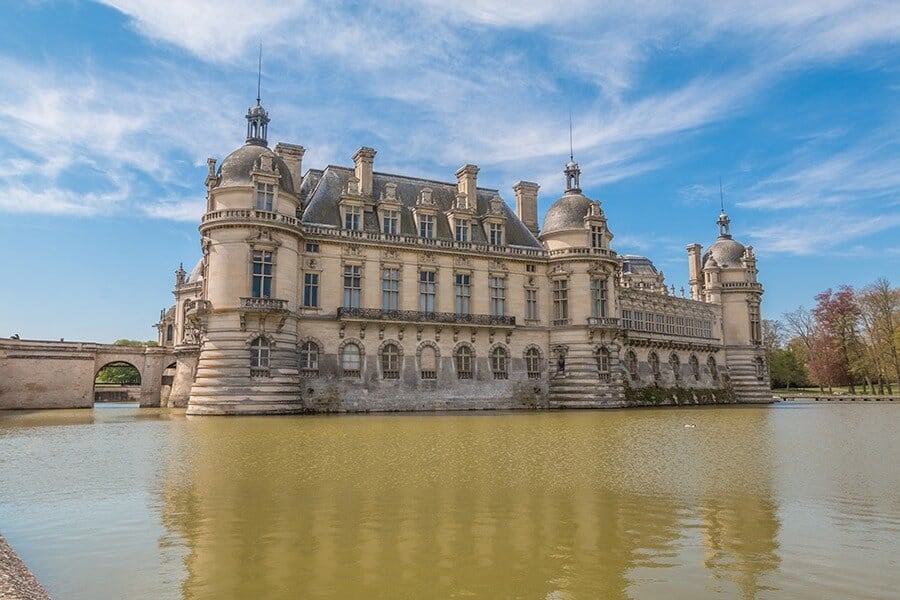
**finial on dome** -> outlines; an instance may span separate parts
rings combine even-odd
[[[569,115],[570,151],[570,160],[567,164],[564,172],[566,177],[566,193],[581,193],[579,179],[580,181],[580,169],[578,165],[574,160],[573,143],[573,131],[571,110]]]
[[[258,72],[258,81],[256,105],[248,109],[246,118],[248,122],[246,144],[257,145],[267,147],[267,127],[270,120],[267,112],[261,105],[261,63],[262,43],[259,47]]]
[[[720,213],[717,220],[718,230],[719,228],[719,239],[729,239],[732,237],[730,233],[730,219],[724,209],[724,197],[721,179],[720,177]]]

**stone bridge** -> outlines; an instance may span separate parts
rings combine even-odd
[[[164,371],[177,360],[172,349],[153,347],[137,347],[81,342],[0,339],[0,409],[82,408],[92,406],[94,401],[94,383],[97,373],[106,365],[117,362],[128,363],[138,370],[141,379],[139,399],[140,406],[160,406]]]

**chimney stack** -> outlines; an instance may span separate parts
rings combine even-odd
[[[689,263],[689,282],[691,290],[691,299],[698,301],[703,300],[703,292],[704,284],[702,272],[701,257],[701,252],[702,248],[700,244],[695,243],[685,247],[688,253]]]
[[[299,194],[300,190],[302,173],[302,161],[305,151],[302,146],[280,142],[275,147],[274,153],[283,160],[289,169],[291,176],[294,192]]]
[[[360,195],[366,198],[371,198],[373,191],[373,165],[376,152],[374,149],[367,147],[360,147],[353,156],[353,160],[355,164],[355,176],[359,183],[359,191]]]
[[[532,182],[518,181],[513,187],[516,199],[516,215],[536,237],[539,232],[537,220],[537,196],[540,185]]]
[[[456,173],[458,181],[458,192],[465,194],[467,203],[466,208],[477,210],[477,175],[479,171],[478,166],[467,164],[459,168]]]

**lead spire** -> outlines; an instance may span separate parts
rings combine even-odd
[[[717,222],[719,233],[719,237],[720,239],[724,238],[729,239],[732,237],[730,233],[730,220],[724,209],[724,197],[722,184],[720,176],[720,213]]]
[[[246,116],[247,122],[247,135],[246,144],[257,145],[267,147],[267,127],[270,120],[267,112],[261,105],[261,61],[262,43],[259,47],[258,72],[257,99],[254,107],[249,108]]]
[[[570,109],[569,116],[570,159],[564,171],[566,178],[566,193],[581,193],[579,179],[580,181],[580,169],[578,165],[574,160],[573,139],[573,130],[571,110]]]

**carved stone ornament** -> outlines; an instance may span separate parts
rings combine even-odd
[[[431,187],[426,187],[421,190],[417,199],[417,204],[424,205],[434,205],[433,196],[433,191]]]
[[[385,184],[381,194],[380,200],[383,202],[396,203],[399,201],[397,194],[397,184],[393,182],[389,182]]]
[[[494,271],[501,271],[506,272],[509,270],[507,265],[503,262],[499,260],[493,259],[489,263],[489,270]]]
[[[502,207],[503,202],[499,196],[496,195],[491,198],[490,203],[490,213],[495,215],[499,215],[503,214]]]

